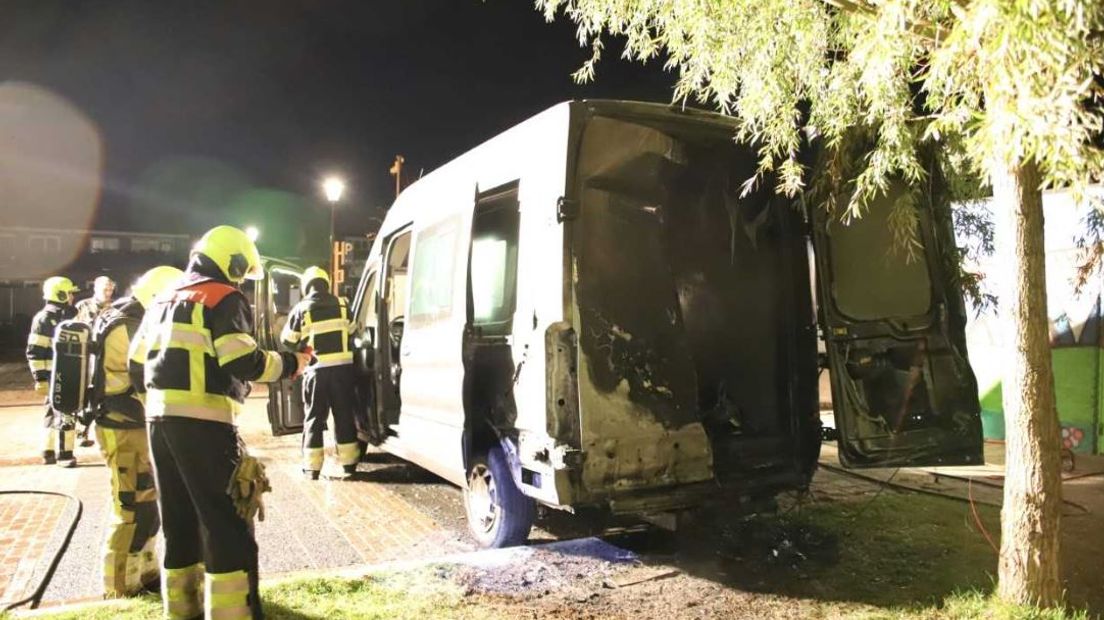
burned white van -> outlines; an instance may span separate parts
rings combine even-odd
[[[398,197],[381,228],[353,303],[365,429],[372,442],[463,487],[472,534],[487,547],[524,542],[539,504],[565,510],[595,507],[618,513],[654,513],[692,508],[714,495],[718,484],[754,499],[809,485],[822,441],[816,386],[821,365],[830,369],[841,456],[848,466],[981,463],[981,429],[975,383],[963,341],[964,309],[944,258],[953,241],[947,215],[920,208],[922,255],[917,261],[890,250],[887,209],[872,208],[869,216],[847,227],[765,190],[741,198],[739,185],[755,171],[755,153],[733,141],[734,124],[723,116],[644,103],[585,101],[559,104],[479,146],[414,183]],[[295,430],[296,391],[275,389],[270,411],[276,431]],[[818,321],[826,353],[818,358]]]

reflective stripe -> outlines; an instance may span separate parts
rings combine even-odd
[[[304,448],[304,464],[306,469],[312,471],[320,471],[324,461],[324,448]]]
[[[202,578],[204,566],[201,562],[187,567],[173,569],[163,568],[163,599],[165,615],[172,620],[181,620],[193,618],[203,613]]]
[[[352,352],[340,352],[336,353],[316,355],[317,361],[311,368],[321,368],[344,365],[351,364],[353,360],[353,356]]]
[[[341,465],[355,465],[359,460],[359,446],[354,442],[352,443],[344,444],[338,443],[336,447],[337,451],[338,459]]]
[[[349,326],[347,320],[343,318],[336,318],[310,323],[308,331],[314,334],[320,334],[338,331],[347,330]]]
[[[227,396],[203,393],[199,394],[183,390],[152,390],[147,393],[146,404],[146,414],[147,418],[166,417],[187,417],[233,424],[243,405]]]
[[[265,357],[265,364],[264,369],[261,374],[255,381],[265,383],[273,382],[279,380],[284,370],[282,354],[274,351],[264,351]]]
[[[37,371],[50,370],[52,362],[53,361],[48,359],[46,360],[29,360],[30,367],[32,371]]]
[[[214,351],[220,365],[226,365],[242,357],[251,353],[258,348],[256,341],[250,335],[243,333],[233,333],[222,336],[214,342]]]
[[[250,589],[248,574],[244,571],[233,571],[235,572],[217,574],[207,573],[205,577],[205,588],[207,595],[205,603],[206,618],[213,620],[234,620],[251,618],[251,611],[248,604],[248,597]]]
[[[51,339],[46,336],[32,332],[28,334],[27,344],[31,346],[36,346],[46,348],[50,348],[52,345]]]

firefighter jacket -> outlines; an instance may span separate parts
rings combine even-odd
[[[33,378],[36,384],[49,382],[51,376],[53,355],[52,341],[57,325],[74,317],[75,309],[70,305],[48,302],[33,318],[27,341],[26,355]]]
[[[312,349],[315,360],[307,369],[321,368],[351,364],[353,359],[350,343],[350,325],[346,302],[323,289],[318,287],[310,290],[309,294],[293,308],[281,333],[281,339],[285,345],[295,350],[300,350],[308,346]]]
[[[130,350],[130,369],[132,381],[146,389],[146,415],[148,419],[175,416],[234,424],[248,391],[248,381],[271,382],[292,376],[298,368],[295,354],[261,350],[254,339],[251,309],[245,296],[222,277],[216,267],[208,265],[200,255],[193,262],[176,288],[157,297],[149,308]]]
[[[133,385],[129,374],[128,353],[131,342],[139,326],[144,313],[142,305],[132,297],[123,297],[95,318],[92,328],[92,336],[96,355],[100,358],[95,365],[93,380],[93,406],[95,410],[97,424],[106,428],[125,429],[144,428],[145,423],[143,402]]]

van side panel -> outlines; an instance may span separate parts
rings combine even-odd
[[[519,227],[517,300],[510,343],[515,367],[513,394],[517,407],[517,417],[509,428],[494,428],[498,435],[526,447],[517,453],[521,466],[544,475],[527,479],[539,485],[525,485],[522,490],[550,504],[560,503],[550,464],[537,455],[548,446],[545,419],[544,334],[549,325],[562,321],[563,237],[556,215],[556,201],[564,192],[567,153],[569,106],[565,104],[553,108],[509,130],[438,169],[405,190],[390,211],[380,232],[380,238],[412,222],[414,230],[409,309],[400,351],[402,408],[398,436],[384,444],[385,448],[458,484],[464,484],[465,471],[463,443],[466,416],[487,416],[486,411],[465,411],[463,343],[467,312],[467,264],[475,199],[478,192],[518,181]],[[381,251],[377,242],[373,255]]]

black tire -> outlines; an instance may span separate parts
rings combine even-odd
[[[509,465],[502,448],[496,445],[487,452],[472,459],[463,495],[469,530],[480,546],[486,548],[498,548],[520,545],[526,542],[535,518],[536,508],[534,500],[522,494],[516,485],[510,472]]]

